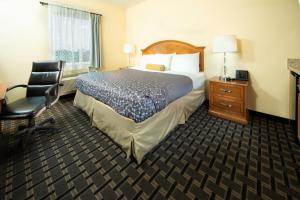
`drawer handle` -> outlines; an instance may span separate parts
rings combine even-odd
[[[222,89],[220,90],[226,93],[231,93],[233,91],[231,90]]]
[[[233,106],[230,104],[220,103],[221,105],[226,107],[231,108]]]

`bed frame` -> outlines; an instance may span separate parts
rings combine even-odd
[[[197,47],[188,43],[182,42],[183,41],[171,40],[164,40],[152,44],[144,49],[141,50],[143,55],[152,54],[168,54],[172,53],[183,54],[200,53],[199,71],[202,72],[204,71],[204,51],[205,47],[201,46],[202,47]]]

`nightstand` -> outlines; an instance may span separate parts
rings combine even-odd
[[[248,123],[247,96],[248,81],[224,81],[219,79],[219,77],[215,77],[209,80],[209,114],[219,117],[234,121],[239,123],[246,124]]]

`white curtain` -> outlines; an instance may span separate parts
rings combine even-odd
[[[91,17],[89,13],[82,11],[72,9],[49,4],[48,8],[49,10],[49,15],[50,41],[51,51],[53,59],[65,61],[65,69],[70,71],[74,71],[90,67],[91,65],[92,34],[91,31]]]

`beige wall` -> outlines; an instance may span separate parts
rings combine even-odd
[[[49,59],[48,36],[47,7],[41,6],[38,0],[0,0],[0,22],[1,26],[0,31],[0,82],[5,82],[10,85],[22,83],[27,83],[31,67],[32,61]],[[125,41],[125,9],[106,2],[101,0],[61,0],[54,3],[103,14],[102,21],[102,28],[103,54],[104,68],[109,69],[118,68],[126,62],[126,59],[122,49]],[[18,91],[16,96],[20,96],[22,92]],[[54,1],[45,1],[49,3]]]
[[[233,73],[236,68],[249,70],[251,78],[251,87],[249,93],[249,108],[258,111],[288,118],[290,109],[289,100],[289,73],[287,69],[287,58],[300,58],[300,6],[297,0],[183,0],[148,0],[137,5],[127,9],[127,41],[137,45],[138,50],[156,41],[168,39],[175,39],[187,42],[196,45],[202,45],[206,46],[205,63],[205,70],[208,78],[220,74],[222,63],[222,54],[212,54],[212,41],[214,36],[220,34],[235,34],[239,40],[240,53],[229,55],[229,64],[232,68],[231,73]]]
[[[228,62],[232,74],[236,68],[249,70],[251,78],[251,87],[249,93],[249,108],[258,111],[288,118],[292,106],[289,103],[289,84],[289,74],[286,67],[286,58],[300,58],[300,6],[297,0],[208,0],[148,0],[127,9],[119,7],[101,0],[57,0],[56,3],[103,14],[103,52],[105,69],[116,69],[126,62],[122,49],[125,40],[135,44],[139,50],[156,41],[168,39],[175,39],[185,41],[193,44],[206,46],[205,65],[205,70],[208,78],[220,74],[222,63],[222,55],[211,53],[212,40],[214,36],[220,34],[235,34],[239,40],[239,53],[228,55]],[[48,44],[47,8],[40,5],[38,0],[0,0],[0,82],[6,82],[10,85],[27,82],[31,67],[31,61],[49,59]],[[136,62],[139,56],[138,52]]]

